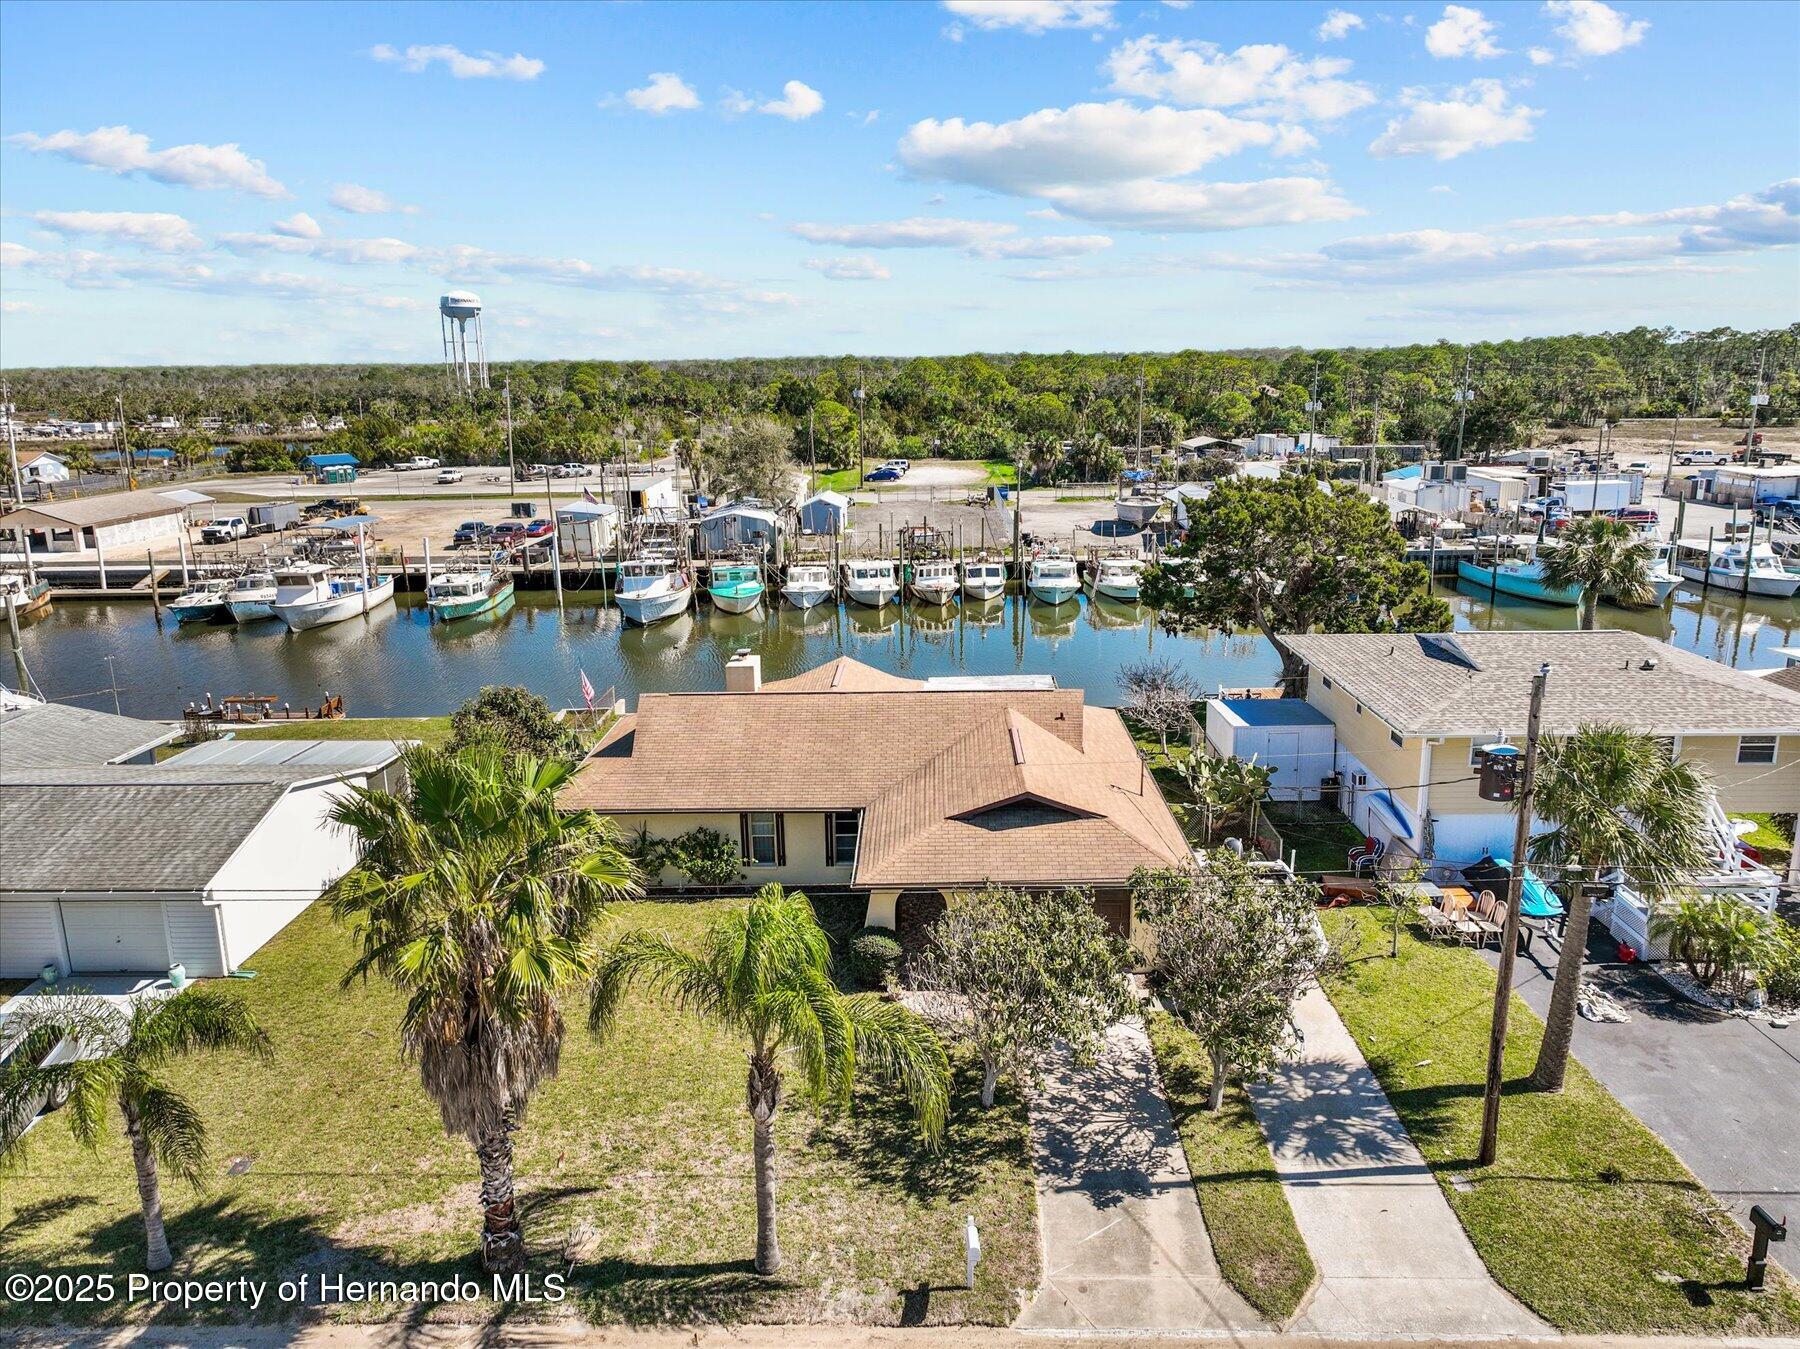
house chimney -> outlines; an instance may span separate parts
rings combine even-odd
[[[725,692],[752,693],[759,692],[761,687],[760,656],[752,653],[749,648],[739,648],[725,667]]]

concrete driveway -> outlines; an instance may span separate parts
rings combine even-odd
[[[1800,1215],[1800,1024],[1777,1031],[1764,1022],[1716,1015],[1682,1001],[1645,969],[1612,961],[1612,939],[1596,923],[1585,977],[1617,998],[1632,1016],[1628,1023],[1597,1023],[1578,1018],[1574,1038],[1575,1055],[1620,1101],[1656,1132],[1747,1230],[1750,1205],[1760,1202],[1777,1215]],[[1515,966],[1515,987],[1540,1017],[1547,1013],[1557,953],[1541,940]],[[1800,1276],[1800,1240],[1793,1238],[1770,1251],[1790,1271]]]
[[[1221,1278],[1176,1130],[1156,1074],[1150,1044],[1140,1021],[1114,1026],[1098,1062],[1085,1070],[1064,1059],[1051,1065],[1032,1110],[1033,1157],[1044,1260],[1043,1283],[1015,1326],[1042,1331],[1149,1330],[1224,1334],[1261,1328],[1266,1324]]]

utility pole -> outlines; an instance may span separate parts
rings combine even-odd
[[[1531,823],[1542,707],[1550,669],[1548,662],[1541,665],[1532,682],[1522,776],[1517,803],[1506,918],[1502,935],[1487,1066],[1478,1165],[1492,1165],[1497,1154],[1501,1090],[1503,1082],[1503,1058],[1507,1029]]]
[[[1749,398],[1749,410],[1748,425],[1745,438],[1745,464],[1752,462],[1755,452],[1756,422],[1759,407],[1768,403],[1769,397],[1765,390],[1764,378],[1766,370],[1766,344],[1759,357],[1759,367],[1755,386]],[[1746,581],[1748,577],[1748,568],[1746,568]]]
[[[856,385],[853,391],[853,397],[857,407],[856,449],[858,465],[858,488],[864,486],[864,474],[865,466],[863,444],[863,412],[866,394],[862,379],[860,365],[858,365],[856,375]]]
[[[1321,408],[1318,395],[1319,361],[1316,357],[1310,393],[1304,409],[1309,413],[1309,425],[1307,459],[1310,466],[1316,453],[1317,423],[1317,415]]]
[[[1137,394],[1136,445],[1135,444],[1137,462],[1134,467],[1142,467],[1143,443],[1143,417],[1146,380],[1143,362],[1140,362],[1140,372],[1135,381]]]
[[[128,428],[126,424],[121,391],[115,395],[118,414],[119,438],[121,461],[127,480],[127,489],[135,489],[134,464],[130,445]]]
[[[1463,440],[1467,406],[1473,395],[1469,387],[1471,354],[1465,349],[1465,365],[1461,387],[1453,391],[1453,400],[1458,404],[1458,416],[1455,457],[1459,462],[1463,456]]]
[[[815,409],[809,406],[808,413],[809,484],[809,495],[817,493],[816,476],[816,445],[814,432],[815,428]]]
[[[0,408],[4,409],[7,426],[7,435],[15,508],[22,508],[24,504],[22,478],[16,443],[15,421],[8,388],[4,378],[0,376]]]
[[[506,423],[507,450],[509,469],[509,497],[516,496],[517,475],[514,454],[512,407],[510,395],[510,376],[503,383]]]

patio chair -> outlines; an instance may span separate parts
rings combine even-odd
[[[1454,938],[1458,936],[1456,920],[1435,903],[1426,903],[1418,905],[1418,913],[1424,922],[1427,936],[1433,938],[1447,937]]]
[[[1385,842],[1373,836],[1365,836],[1364,843],[1348,851],[1348,861],[1352,874],[1361,875],[1367,869],[1372,875],[1386,851]]]
[[[1479,944],[1485,945],[1490,936],[1497,942],[1503,937],[1507,906],[1497,900],[1492,890],[1482,890],[1467,917],[1477,925]]]

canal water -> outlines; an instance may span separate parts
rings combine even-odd
[[[159,625],[148,603],[59,601],[24,627],[23,646],[29,671],[44,696],[108,710],[116,703],[125,714],[169,719],[207,695],[269,694],[298,706],[342,695],[352,716],[441,715],[489,684],[522,684],[560,706],[579,705],[581,675],[632,703],[641,692],[719,689],[726,661],[742,646],[760,652],[766,679],[788,677],[841,654],[902,675],[1052,673],[1061,686],[1085,688],[1096,702],[1117,703],[1121,668],[1149,658],[1170,658],[1193,672],[1207,688],[1270,684],[1280,667],[1273,649],[1259,635],[1222,633],[1176,638],[1157,629],[1150,609],[1089,598],[1055,608],[1017,597],[941,610],[823,606],[806,614],[784,607],[735,616],[705,608],[647,629],[624,626],[616,608],[570,601],[559,614],[553,594],[523,591],[505,613],[447,624],[433,623],[415,595],[345,623],[294,635],[276,620],[235,627]],[[1658,610],[1601,610],[1601,625],[1635,629],[1746,670],[1782,664],[1773,647],[1800,644],[1800,603],[1703,596],[1683,588]],[[1577,611],[1466,595],[1442,586],[1460,629],[1565,628],[1576,626]],[[0,678],[12,683],[16,674],[0,654]]]

